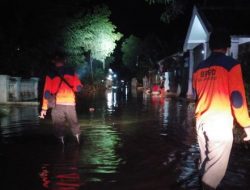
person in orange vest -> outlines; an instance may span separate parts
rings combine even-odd
[[[233,127],[234,121],[244,128],[246,135],[244,139],[246,141],[250,140],[250,122],[241,70],[240,64],[234,59],[225,55],[229,49],[231,42],[230,37],[224,29],[218,29],[213,31],[210,36],[209,45],[212,52],[209,57],[198,65],[193,74],[193,85],[196,95],[196,108],[195,112],[196,122],[197,137],[200,150],[200,167],[202,184],[204,189],[216,189],[220,183],[224,176],[227,168],[233,141]]]
[[[52,61],[54,65],[54,69],[49,72],[46,76],[45,80],[43,98],[42,105],[42,109],[39,117],[43,119],[47,113],[49,102],[49,100],[54,94],[55,98],[55,107],[51,110],[52,121],[55,128],[55,134],[61,141],[64,145],[65,122],[67,121],[71,128],[71,130],[77,141],[79,144],[80,138],[79,140],[80,134],[80,125],[79,125],[75,107],[76,103],[75,98],[75,93],[81,91],[83,86],[72,68],[64,66],[66,61],[63,55],[57,54]]]

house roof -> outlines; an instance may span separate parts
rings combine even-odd
[[[250,23],[250,6],[242,7],[235,7],[231,6],[223,7],[221,6],[213,7],[197,8],[195,5],[193,8],[192,15],[189,26],[184,45],[184,51],[195,46],[200,43],[204,43],[208,41],[209,34],[212,32],[213,28],[220,28],[222,27],[229,31],[230,34],[234,36],[250,36],[250,25],[247,23]]]
[[[192,48],[198,44],[203,43],[208,41],[208,37],[211,31],[211,26],[204,15],[198,10],[196,6],[195,5],[192,12],[192,16],[189,24],[188,31],[186,35],[184,46],[184,51],[186,51],[188,49]]]

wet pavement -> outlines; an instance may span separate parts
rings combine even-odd
[[[193,104],[182,100],[163,98],[154,98],[141,94],[133,94],[133,96],[120,95],[110,91],[103,96],[89,97],[82,97],[77,108],[82,133],[80,146],[78,145],[68,129],[64,147],[60,144],[54,136],[50,118],[39,120],[39,111],[37,106],[12,106],[8,107],[10,114],[0,119],[1,126],[0,131],[0,190],[38,190],[42,189],[61,190],[77,190],[81,189],[92,190],[157,190],[200,189],[197,167],[199,156],[198,148],[195,137],[193,113]],[[250,189],[250,151],[247,144],[234,144],[227,174],[220,187],[227,190],[240,189]],[[89,107],[95,107],[95,112],[89,112]]]

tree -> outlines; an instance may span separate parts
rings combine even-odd
[[[165,7],[165,11],[162,14],[160,20],[166,23],[169,23],[176,18],[184,13],[187,7],[188,7],[191,5],[193,6],[194,4],[199,5],[203,7],[206,7],[208,3],[208,0],[144,0],[151,5],[156,4],[160,4],[164,6]],[[218,3],[218,1],[215,2]]]
[[[168,48],[165,42],[161,40],[155,35],[152,34],[145,37],[145,39],[141,40],[141,39],[133,35],[131,35],[126,39],[124,41],[121,48],[122,54],[122,61],[125,66],[131,71],[132,75],[136,75],[138,79],[141,79],[148,71],[156,68],[157,67],[157,63],[158,61],[166,56],[168,51]]]
[[[140,54],[141,48],[141,40],[137,37],[133,35],[130,35],[127,39],[126,38],[122,44],[121,50],[122,52],[122,60],[123,64],[129,68],[132,72],[134,72],[136,71],[136,67],[138,63],[138,59]]]
[[[113,52],[116,46],[116,42],[120,40],[122,36],[122,34],[116,31],[116,26],[112,24],[109,18],[111,14],[111,12],[107,6],[97,6],[92,10],[86,13],[87,14],[80,15],[71,21],[71,25],[67,26],[64,34],[65,40],[65,45],[66,51],[71,54],[72,61],[76,64],[82,63],[84,52],[89,52],[90,60],[91,61],[94,59],[101,61],[103,64],[103,69],[105,66],[105,59],[110,56]]]
[[[144,0],[150,4],[161,4],[165,6],[165,10],[162,14],[160,20],[166,23],[168,23],[173,20],[178,16],[184,12],[184,8],[186,5],[188,1],[189,0]]]
[[[158,68],[158,61],[162,59],[168,55],[169,49],[169,48],[166,43],[166,42],[158,38],[156,35],[152,34],[147,36],[146,36],[144,40],[142,42],[140,54],[140,57],[138,61],[138,65],[137,78],[139,79],[141,78],[150,71],[154,70]]]
[[[158,36],[152,34],[147,36],[146,37],[143,41],[141,55],[144,59],[146,61],[150,63],[150,67],[152,68],[158,63],[156,62],[163,58],[168,54],[168,49],[169,49],[166,43],[160,39],[159,40]]]

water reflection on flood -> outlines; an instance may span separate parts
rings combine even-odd
[[[50,119],[43,121],[38,121],[38,108],[33,106],[10,107],[10,115],[0,119],[1,123],[1,140],[0,159],[1,163],[6,163],[6,166],[1,166],[0,171],[1,181],[5,181],[13,189],[37,189],[68,190],[91,189],[97,190],[108,189],[130,190],[190,189],[195,190],[200,188],[197,166],[199,154],[194,128],[194,104],[184,101],[159,97],[153,97],[136,91],[132,91],[132,96],[114,91],[106,91],[105,96],[85,97],[79,103],[78,112],[83,141],[80,146],[76,144],[72,135],[68,132],[65,146],[61,146],[50,133],[44,131],[53,131]],[[250,154],[237,145],[233,152],[232,159],[229,169],[221,187],[223,189],[248,189],[250,176],[249,170]],[[95,112],[89,112],[89,107],[95,107]],[[23,184],[27,177],[32,183]],[[26,140],[20,142],[20,137]],[[21,174],[16,176],[12,173]],[[22,165],[26,166],[24,170]],[[12,155],[19,155],[18,157]]]
[[[80,177],[79,166],[78,167],[79,157],[79,150],[77,149],[68,149],[65,151],[58,151],[56,152],[56,156],[54,162],[48,161],[48,163],[43,164],[39,172],[39,175],[41,179],[41,183],[44,188],[49,189],[55,190],[59,189],[64,190],[64,189],[75,190],[79,189],[79,188],[83,183],[83,182]]]
[[[117,103],[117,92],[113,90],[107,90],[106,93],[107,109],[108,112],[112,113],[114,110],[114,108],[118,106]]]
[[[89,187],[96,183],[112,183],[116,182],[116,177],[118,172],[118,168],[122,162],[122,158],[118,155],[117,151],[121,145],[120,135],[111,120],[112,114],[118,106],[116,92],[107,90],[105,100],[98,103],[99,107],[104,107],[101,109],[97,109],[97,112],[91,113],[86,119],[85,115],[79,115],[80,124],[85,127],[82,129],[84,144],[79,146],[71,142],[60,149],[55,162],[52,165],[50,158],[42,167],[40,173],[41,180],[44,188],[52,189],[75,190],[85,186]]]
[[[87,149],[83,149],[81,153],[81,162],[80,160],[81,165],[86,166],[87,170],[84,171],[87,173],[93,174],[96,173],[100,174],[103,173],[115,173],[117,172],[117,168],[121,160],[118,155],[117,156],[116,150],[120,145],[119,146],[120,142],[119,134],[114,130],[112,126],[100,125],[96,125],[94,128],[91,126],[85,129],[84,133],[85,139],[85,145],[89,148]],[[98,179],[96,176],[96,181],[101,179]]]
[[[117,170],[120,163],[121,159],[116,152],[116,150],[119,146],[120,140],[119,136],[117,132],[113,130],[112,126],[101,125],[98,123],[92,123],[91,121],[91,125],[85,128],[84,133],[84,147],[72,144],[61,147],[56,154],[57,156],[53,158],[54,162],[52,164],[50,159],[46,161],[46,163],[42,165],[41,170],[39,174],[41,178],[42,184],[44,188],[53,189],[68,190],[76,190],[88,184],[95,183],[108,182],[112,183],[115,182],[115,175],[118,171]],[[54,157],[54,153],[53,155],[48,155]]]
[[[8,115],[4,116],[0,118],[1,134],[2,138],[6,138],[14,136],[21,136],[23,133],[28,132],[33,129],[37,127],[39,123],[38,114],[38,107],[36,106],[13,106],[7,107],[9,106],[4,106],[8,111]]]

